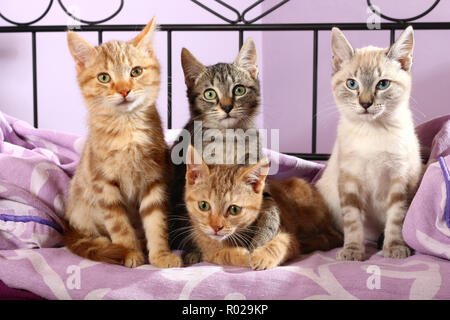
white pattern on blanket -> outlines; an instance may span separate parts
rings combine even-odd
[[[291,299],[450,299],[450,262],[426,254],[418,253],[404,260],[384,259],[372,244],[368,244],[368,259],[363,262],[343,262],[335,260],[336,249],[326,253],[320,252],[301,257],[283,266],[268,271],[253,271],[247,268],[220,266],[202,263],[187,268],[161,269],[146,265],[133,269],[86,260],[72,254],[65,248],[59,248],[61,227],[60,222],[64,209],[63,202],[71,176],[78,162],[84,139],[73,135],[49,130],[35,129],[24,122],[0,114],[0,279],[10,287],[28,290],[49,299]],[[285,178],[291,176],[303,177],[311,181],[317,177],[323,165],[279,154],[266,149],[268,156],[279,163],[279,171],[274,178]],[[432,125],[422,126],[422,135],[438,136],[439,128],[450,123],[450,117],[435,120]],[[437,148],[430,148],[434,161],[450,149],[428,137],[430,146],[432,142]],[[409,244],[424,253],[440,255],[417,244],[413,241]],[[416,238],[416,229],[413,223],[405,232],[406,237],[413,231]],[[436,211],[442,210],[441,195],[437,200]],[[370,282],[379,275],[372,270],[380,272],[375,288]],[[416,212],[408,212],[408,216],[414,217],[423,208],[417,208]],[[431,230],[420,230],[424,235],[430,236]],[[419,192],[419,196],[427,197],[425,189]],[[437,230],[434,219],[433,230]]]
[[[255,271],[239,267],[217,266],[204,263],[185,268],[161,269],[146,265],[133,269],[115,265],[107,265],[86,260],[75,256],[64,248],[26,249],[12,251],[0,251],[0,278],[11,287],[28,289],[48,299],[223,299],[232,296],[248,299],[433,299],[448,299],[450,290],[448,281],[444,283],[442,279],[448,279],[450,275],[450,263],[430,256],[416,255],[404,260],[389,260],[382,257],[373,246],[368,246],[368,252],[372,255],[367,261],[351,263],[334,260],[336,249],[326,253],[317,253],[299,258],[285,266],[265,271]],[[373,275],[369,270],[375,266],[380,270],[380,288],[371,288],[367,283]],[[72,280],[78,275],[79,287],[74,286]],[[21,276],[13,276],[14,272]]]

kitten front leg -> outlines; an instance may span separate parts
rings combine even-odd
[[[249,252],[246,248],[240,247],[226,247],[212,253],[205,254],[204,260],[208,262],[220,265],[229,265],[236,266],[249,267],[250,261],[250,257]]]
[[[298,255],[300,251],[298,240],[292,235],[284,232],[279,232],[274,238],[263,246],[256,249],[250,254],[250,265],[252,269],[257,270],[261,270],[270,269],[274,268],[288,260]]]
[[[359,189],[359,182],[357,178],[345,173],[340,175],[339,180],[339,191],[341,210],[343,219],[344,243],[344,248],[337,253],[336,259],[344,261],[362,261],[365,255],[364,238],[364,230],[362,220],[362,215],[363,203],[358,194]]]
[[[256,233],[252,238],[252,240],[249,246],[251,251],[264,245],[273,239],[276,235],[279,229],[280,225],[280,211],[276,203],[270,194],[265,193],[263,198],[263,202],[260,211],[260,213],[255,225],[257,229],[255,229]]]
[[[183,254],[182,256],[184,265],[188,266],[191,265],[199,263],[203,261],[203,257],[202,253],[199,249],[195,247],[188,251],[183,252]]]
[[[111,239],[112,243],[119,244],[130,250],[124,258],[124,266],[129,267],[136,267],[145,263],[145,259],[136,236],[135,231],[128,218],[126,211],[123,206],[120,199],[120,191],[116,185],[108,181],[102,187],[94,188],[94,190],[103,191],[97,195],[100,197],[98,203],[103,213],[104,225]]]
[[[402,231],[403,223],[407,209],[407,194],[404,189],[404,185],[400,179],[393,179],[391,185],[391,189],[389,193],[387,205],[387,219],[384,233],[385,237],[383,245],[383,256],[389,258],[405,258],[411,255],[411,251],[403,240]]]
[[[142,199],[139,210],[141,217],[147,240],[147,246],[149,253],[149,259],[151,264],[157,267],[163,268],[180,267],[183,265],[182,260],[179,256],[171,252],[168,241],[168,231],[166,205],[166,184],[162,181],[156,181],[149,186],[147,191]]]

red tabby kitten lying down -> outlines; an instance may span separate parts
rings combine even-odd
[[[186,177],[185,201],[191,224],[190,235],[201,251],[204,261],[222,265],[232,265],[250,267],[256,270],[273,268],[298,255],[316,250],[328,250],[342,245],[342,235],[334,230],[328,210],[322,198],[315,188],[302,179],[292,178],[282,181],[269,181],[266,185],[266,177],[270,168],[266,157],[250,167],[242,167],[230,165],[207,165],[195,149],[190,145],[187,156],[188,161]],[[280,209],[280,227],[275,237],[264,245],[256,248],[251,247],[252,237],[259,231],[254,223],[259,215],[263,198],[268,192],[272,195]]]
[[[136,38],[128,42],[111,41],[94,48],[74,32],[68,32],[68,42],[70,51],[76,62],[78,80],[84,100],[88,108],[88,121],[89,133],[82,153],[81,159],[71,183],[66,210],[66,216],[70,224],[66,227],[64,238],[65,245],[73,252],[83,257],[97,261],[120,264],[129,267],[135,267],[146,263],[141,243],[145,238],[151,264],[158,267],[180,267],[182,263],[181,259],[170,251],[168,243],[166,186],[168,177],[168,149],[164,140],[160,118],[155,106],[160,84],[160,69],[152,44],[152,37],[156,24],[154,18]]]

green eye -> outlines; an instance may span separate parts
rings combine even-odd
[[[210,100],[212,100],[216,98],[217,96],[216,92],[212,89],[209,89],[205,91],[204,94],[205,99]]]
[[[245,94],[246,92],[246,91],[245,87],[241,85],[237,85],[234,89],[233,92],[235,96],[241,96]]]
[[[131,75],[132,77],[136,77],[142,74],[143,70],[141,67],[136,67],[131,70]]]
[[[232,215],[236,215],[240,213],[242,208],[238,206],[234,205],[231,205],[228,210],[228,212]]]
[[[206,211],[210,210],[210,204],[208,202],[204,201],[199,201],[198,204],[200,210],[202,211]]]
[[[346,82],[347,87],[352,90],[356,90],[359,86],[357,81],[353,79],[348,79]]]
[[[109,74],[105,73],[100,73],[97,77],[98,80],[102,83],[106,83],[110,82],[111,78]]]
[[[384,90],[388,88],[390,84],[390,81],[385,79],[379,81],[376,87],[379,90]]]

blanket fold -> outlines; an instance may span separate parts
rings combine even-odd
[[[69,183],[78,162],[84,139],[77,136],[49,130],[36,129],[24,122],[0,113],[0,280],[10,287],[27,290],[49,299],[433,299],[450,299],[450,262],[430,255],[450,258],[450,252],[441,249],[450,243],[450,231],[445,222],[442,190],[443,176],[437,160],[442,157],[450,168],[450,116],[441,117],[419,126],[417,130],[429,168],[405,220],[404,235],[409,245],[418,250],[416,254],[404,260],[384,259],[375,247],[369,244],[367,251],[370,256],[365,262],[344,262],[335,260],[336,249],[325,253],[319,252],[304,256],[275,269],[255,272],[247,268],[217,266],[203,263],[186,268],[172,269],[160,269],[147,265],[133,269],[90,261],[74,255],[65,248],[60,247],[60,229]],[[273,166],[278,168],[273,177],[279,179],[296,176],[312,181],[316,178],[324,165],[281,154],[271,150],[265,150]],[[422,242],[415,242],[417,230],[442,244],[437,246],[431,240],[425,248]],[[432,223],[425,223],[423,219],[430,216]],[[442,238],[434,238],[439,228]]]

